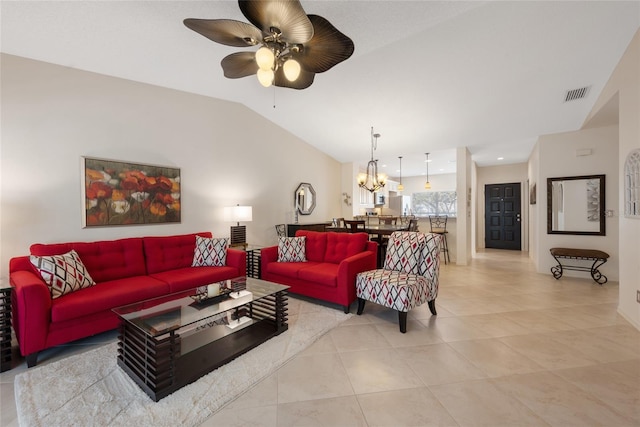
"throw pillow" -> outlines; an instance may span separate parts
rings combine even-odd
[[[278,242],[278,262],[306,262],[306,252],[305,248],[306,242],[306,236],[300,236],[298,237],[279,237]]]
[[[209,266],[226,266],[226,256],[229,243],[227,238],[207,238],[196,235],[196,243],[192,265],[192,267]]]
[[[45,256],[39,256],[31,255],[29,259],[49,288],[53,300],[54,299],[78,290],[96,285],[75,250],[69,252],[61,255]]]

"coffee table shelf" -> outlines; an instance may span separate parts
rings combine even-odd
[[[155,402],[212,371],[288,329],[286,286],[246,277],[246,288],[251,294],[236,300],[230,299],[217,304],[200,307],[194,304],[192,296],[196,293],[196,289],[119,308],[114,310],[122,319],[118,347],[118,364]],[[244,323],[236,327],[237,319],[243,319]]]

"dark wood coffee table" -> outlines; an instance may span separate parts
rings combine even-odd
[[[118,346],[118,365],[156,402],[273,337],[287,330],[287,286],[252,278],[242,277],[220,283],[223,287],[244,288],[241,292],[226,292],[222,297],[206,298],[206,287],[197,288],[117,308],[113,310],[122,320]]]

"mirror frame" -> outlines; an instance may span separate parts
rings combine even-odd
[[[547,178],[547,234],[583,235],[597,235],[604,236],[606,235],[605,194],[606,185],[605,174],[597,175],[575,176],[567,177]],[[559,181],[582,180],[593,180],[595,179],[599,180],[600,191],[599,206],[599,210],[598,214],[600,223],[599,231],[584,231],[576,230],[567,231],[553,230],[553,220],[552,203],[553,183]]]
[[[303,183],[305,182],[299,184],[294,193],[294,202],[295,210],[301,215],[310,215],[316,207],[316,193],[313,187],[310,183]],[[307,210],[300,205],[298,196],[299,192],[304,189],[304,190],[308,190],[311,197],[311,203]]]

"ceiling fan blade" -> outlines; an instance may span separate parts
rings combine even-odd
[[[270,27],[278,28],[282,34],[281,39],[288,43],[301,44],[305,43],[311,39],[314,33],[314,28],[312,24],[298,0],[271,0],[267,1],[255,0],[244,1],[240,0],[239,6],[243,14],[252,24],[261,29],[264,34],[271,34]]]
[[[255,52],[238,52],[229,55],[222,59],[221,64],[225,77],[235,79],[255,75],[258,70],[258,66],[255,60]]]
[[[309,87],[314,82],[315,73],[307,71],[301,69],[299,77],[295,81],[291,82],[285,77],[283,69],[281,67],[276,70],[274,78],[274,85],[279,87],[283,87],[295,89],[305,89]]]
[[[316,73],[324,72],[341,62],[349,58],[354,53],[354,44],[352,40],[334,27],[329,21],[322,17],[317,15],[310,15],[308,16],[314,27],[314,34],[310,41],[305,43],[302,52],[295,56],[301,65],[303,69]]]
[[[202,19],[188,18],[183,21],[185,26],[215,42],[230,46],[239,47],[244,47],[256,45],[262,41],[262,33],[259,29],[252,25],[244,22],[234,20],[222,19]]]

